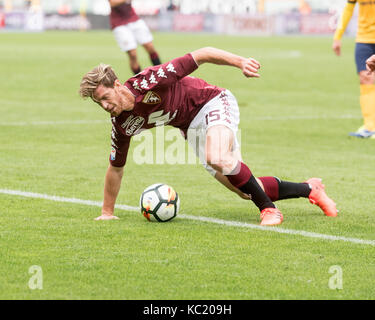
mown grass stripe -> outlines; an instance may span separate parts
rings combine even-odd
[[[368,245],[375,246],[375,240],[369,240],[347,237],[323,234],[299,230],[287,229],[276,227],[268,227],[246,223],[213,218],[200,216],[196,216],[184,214],[179,214],[179,218],[216,224],[225,225],[231,227],[238,227],[264,231],[268,231],[291,235],[295,235],[312,238],[333,241],[342,241],[357,244]],[[0,189],[0,193],[17,196],[21,196],[31,198],[35,198],[59,202],[64,202],[101,207],[103,202],[73,198],[69,198],[37,193],[20,191],[18,190]],[[115,207],[120,210],[133,211],[139,211],[139,207],[117,204]]]

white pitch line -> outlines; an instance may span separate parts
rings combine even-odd
[[[287,229],[276,227],[268,227],[246,223],[213,218],[208,217],[179,214],[179,218],[210,223],[218,224],[233,227],[237,227],[257,230],[268,231],[291,235],[296,235],[311,238],[333,241],[341,241],[365,245],[375,246],[375,240],[366,240],[362,239],[316,233],[300,230]],[[18,190],[0,189],[0,193],[4,194],[27,197],[30,198],[35,198],[59,202],[63,202],[93,206],[101,207],[103,202],[73,198],[69,198],[37,193],[20,191]],[[129,211],[139,211],[139,207],[118,204],[115,206],[117,209]]]
[[[90,200],[85,200],[73,198],[69,198],[44,194],[35,193],[31,192],[26,192],[17,190],[1,189],[0,188],[0,193],[31,198],[35,198],[54,201],[59,202],[63,202],[93,206],[101,207],[103,202],[99,202]],[[116,205],[116,208],[123,210],[132,211],[138,211],[139,209],[138,207],[134,207],[125,205]]]

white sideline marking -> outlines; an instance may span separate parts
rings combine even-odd
[[[207,217],[182,214],[180,213],[179,218],[212,223],[234,227],[238,227],[258,230],[275,232],[292,235],[297,235],[305,237],[334,241],[341,241],[359,244],[375,246],[375,240],[368,240],[323,234],[299,230],[285,229],[277,227],[268,227],[246,223],[226,220]],[[36,193],[20,191],[16,190],[0,189],[0,193],[4,194],[49,200],[59,202],[65,202],[100,207],[102,206],[102,202],[72,198],[69,198]],[[138,207],[117,204],[115,208],[128,211],[139,211]]]
[[[248,120],[253,121],[273,121],[296,120],[325,120],[354,119],[359,119],[363,118],[359,115],[348,115],[330,116],[320,115],[322,116],[291,115],[289,116],[265,116],[253,117]],[[95,124],[110,123],[110,120],[64,120],[60,121],[35,121],[7,122],[0,122],[0,126],[32,126],[55,125],[72,125],[91,124]]]

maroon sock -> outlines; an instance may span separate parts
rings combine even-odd
[[[278,180],[274,177],[269,177],[271,176],[267,177],[258,177],[259,181],[260,179],[262,183],[264,188],[265,193],[269,196],[269,198],[273,201],[279,200],[279,185]]]
[[[285,181],[279,179],[275,177],[259,177],[259,178],[263,184],[266,193],[270,198],[273,201],[303,197],[307,198],[311,191],[310,186],[306,183],[297,183]]]
[[[154,66],[156,65],[160,65],[161,63],[160,59],[157,52],[154,52],[150,54],[150,58]]]
[[[251,195],[251,199],[254,203],[259,209],[261,211],[266,208],[275,208],[275,206],[271,200],[258,183],[248,167],[243,163],[239,161],[236,167],[230,175],[226,175],[231,184],[241,190],[243,193]]]
[[[249,168],[243,163],[239,161],[238,161],[237,165],[233,171],[228,175],[226,175],[228,179],[231,183],[234,186],[238,188],[242,187],[248,181],[252,175],[252,174]]]

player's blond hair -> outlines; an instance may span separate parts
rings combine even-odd
[[[101,63],[96,67],[92,70],[84,75],[80,84],[80,88],[79,93],[82,98],[87,98],[89,97],[95,101],[94,94],[96,88],[100,85],[113,88],[114,87],[114,83],[118,78],[114,72],[110,65],[105,64]]]

